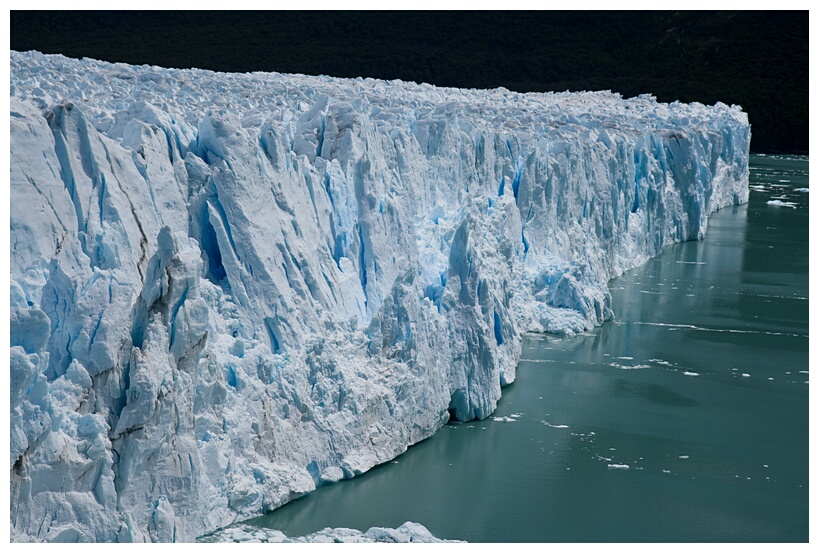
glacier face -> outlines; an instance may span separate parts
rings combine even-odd
[[[439,88],[411,83],[274,74],[230,74],[126,65],[11,52],[11,254],[10,443],[12,540],[186,541],[276,507],[323,484],[351,477],[400,454],[454,417],[465,420],[491,414],[505,385],[514,380],[522,332],[577,332],[613,317],[606,281],[661,251],[667,243],[702,237],[708,214],[723,206],[747,201],[750,127],[739,107],[658,103],[648,95],[627,100],[613,93],[531,94]]]

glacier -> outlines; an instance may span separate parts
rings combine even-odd
[[[748,200],[749,122],[739,106],[663,103],[648,95],[626,99],[612,92],[522,94],[504,90],[463,90],[404,82],[266,73],[232,74],[77,60],[56,55],[10,52],[10,476],[12,541],[188,541],[275,508],[324,484],[353,477],[402,453],[452,419],[486,418],[493,412],[504,386],[513,382],[524,332],[580,332],[614,317],[607,281],[657,254],[669,243],[702,238],[710,212]]]

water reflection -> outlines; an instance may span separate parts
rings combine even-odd
[[[611,385],[611,393],[616,396],[633,395],[646,400],[660,404],[681,407],[691,407],[699,405],[697,401],[676,392],[664,386],[653,384],[647,384],[620,379],[616,379]]]

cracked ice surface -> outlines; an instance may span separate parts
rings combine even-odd
[[[11,445],[12,540],[187,541],[280,505],[318,486],[362,473],[434,433],[453,414],[462,420],[490,416],[505,384],[513,382],[522,332],[579,332],[613,316],[606,281],[658,253],[667,243],[703,237],[708,213],[748,199],[748,117],[738,107],[659,103],[647,96],[625,100],[613,93],[538,94],[450,89],[410,83],[261,73],[230,74],[129,65],[11,52]]]

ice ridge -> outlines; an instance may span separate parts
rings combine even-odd
[[[721,207],[747,201],[750,126],[738,106],[662,103],[647,95],[626,99],[609,92],[521,94],[503,90],[462,90],[411,83],[264,73],[232,74],[107,63],[11,51],[10,410],[11,528],[14,541],[187,541],[270,510],[321,485],[362,473],[432,434],[452,417],[465,420],[490,416],[505,385],[514,381],[522,332],[579,332],[613,317],[606,281],[661,251],[669,243],[703,237],[708,214]]]
[[[237,525],[204,537],[200,541],[208,543],[464,543],[457,540],[439,539],[432,535],[427,528],[420,524],[411,522],[406,522],[397,528],[390,528],[374,527],[364,532],[347,528],[327,528],[305,536],[289,537],[277,530],[256,527],[245,524]]]

